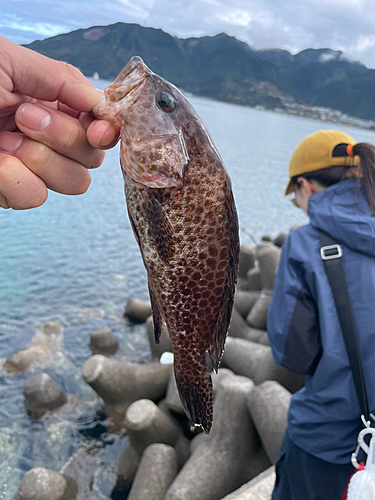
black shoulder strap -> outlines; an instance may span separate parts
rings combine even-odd
[[[320,253],[324,263],[325,268],[332,291],[335,304],[349,359],[356,389],[362,413],[368,423],[370,419],[370,415],[364,376],[359,350],[356,327],[355,324],[341,260],[342,252],[342,247],[329,236],[325,233],[319,231],[321,246]]]

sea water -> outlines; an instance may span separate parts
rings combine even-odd
[[[70,197],[51,192],[46,203],[39,208],[25,211],[0,210],[0,359],[4,359],[26,347],[42,321],[58,321],[64,328],[64,351],[56,364],[34,372],[45,371],[67,392],[83,399],[95,399],[94,392],[81,379],[82,366],[90,356],[89,335],[95,329],[106,326],[111,328],[119,341],[125,361],[148,362],[150,354],[144,325],[133,325],[122,317],[124,306],[131,297],[148,299],[146,275],[127,216],[124,197],[123,181],[119,165],[119,146],[107,152],[103,165],[92,172],[92,183],[87,193],[81,196]],[[287,180],[288,162],[294,148],[303,137],[319,129],[339,129],[350,134],[358,142],[365,141],[375,144],[374,132],[192,97],[191,101],[207,127],[231,177],[240,224],[249,229],[258,240],[265,234],[273,237],[295,225],[305,224],[307,219],[301,210],[294,207],[284,195]],[[94,410],[83,418],[74,414],[63,422],[50,415],[36,422],[25,415],[22,389],[31,374],[9,377],[0,372],[0,500],[15,499],[19,483],[26,471],[37,466],[59,470],[85,438],[94,439],[102,448],[103,471],[114,460],[124,445],[118,436],[108,432]],[[112,484],[106,475],[97,479],[101,491],[107,494]],[[250,238],[242,232],[241,243],[251,243]],[[95,81],[103,89],[107,82]]]

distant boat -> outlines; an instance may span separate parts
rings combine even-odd
[[[98,72],[94,72],[92,76],[92,77],[94,80],[98,80],[100,77],[99,78],[99,74]]]

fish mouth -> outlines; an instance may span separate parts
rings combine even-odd
[[[143,61],[139,56],[134,56],[130,60],[119,74],[113,84],[109,85],[104,92],[105,98],[109,104],[122,106],[125,104],[133,103],[136,97],[145,84],[147,76],[152,73]]]

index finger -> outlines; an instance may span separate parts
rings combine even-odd
[[[2,57],[1,65],[11,80],[8,91],[23,94],[38,99],[49,101],[57,100],[78,111],[89,111],[101,100],[101,94],[84,76],[76,67],[63,62],[54,60],[0,37]]]

